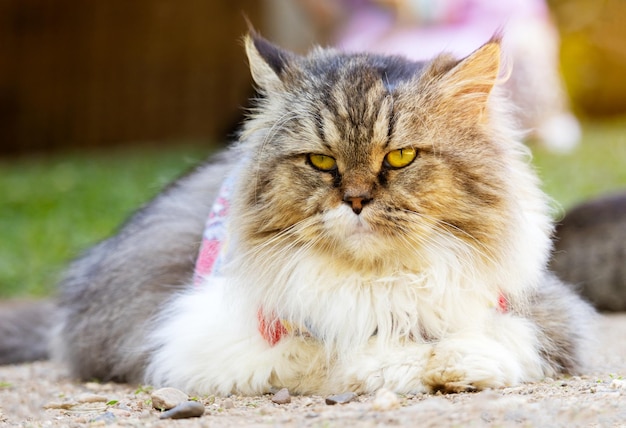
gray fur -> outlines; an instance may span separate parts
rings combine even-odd
[[[596,198],[579,205],[570,210],[556,228],[555,250],[550,267],[563,279],[573,284],[580,289],[581,293],[600,310],[613,311],[626,311],[626,193]]]
[[[205,222],[219,186],[229,167],[224,155],[209,164],[203,165],[171,186],[155,199],[136,213],[118,234],[97,245],[72,264],[60,286],[58,299],[60,322],[52,346],[53,357],[66,363],[74,376],[84,379],[97,378],[102,380],[141,381],[146,358],[144,341],[150,327],[148,322],[174,294],[190,282]]]
[[[7,364],[46,359],[50,356],[48,352],[50,335],[55,318],[54,306],[51,302],[31,301],[8,301],[0,303],[0,364]]]
[[[595,313],[589,305],[585,302],[567,285],[552,274],[547,273],[543,282],[524,311],[524,315],[531,319],[538,327],[541,346],[541,353],[546,365],[555,369],[555,371],[573,374],[580,374],[585,368],[585,354],[588,350],[583,347],[589,345],[592,338],[588,336],[592,326],[595,322]]]

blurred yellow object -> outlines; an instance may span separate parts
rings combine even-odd
[[[622,0],[550,0],[549,4],[561,33],[561,54],[562,72],[575,109],[586,115],[595,116],[617,115],[626,113],[626,17],[626,2]]]

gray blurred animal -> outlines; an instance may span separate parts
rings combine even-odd
[[[581,294],[602,311],[626,311],[626,192],[602,197],[585,202],[571,209],[556,228],[555,250],[550,268],[562,279],[580,288]]]

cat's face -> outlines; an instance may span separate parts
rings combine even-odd
[[[491,131],[487,101],[498,74],[499,44],[492,41],[461,62],[443,56],[428,64],[419,64],[392,57],[340,54],[333,51],[319,50],[304,58],[282,51],[261,39],[249,39],[247,45],[253,76],[265,94],[255,117],[248,125],[246,135],[250,142],[252,161],[245,198],[249,238],[258,245],[264,242],[281,242],[293,251],[306,247],[314,247],[334,258],[373,264],[410,255],[405,264],[415,264],[420,254],[440,252],[449,247],[464,251],[469,246],[487,258],[491,256],[500,233],[506,226],[506,149],[496,142]]]

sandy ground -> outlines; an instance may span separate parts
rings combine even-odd
[[[373,396],[362,396],[350,403],[332,406],[325,404],[325,397],[293,397],[290,404],[274,404],[270,396],[250,397],[196,397],[205,407],[204,415],[198,418],[174,420],[159,420],[159,411],[153,409],[150,400],[150,388],[117,384],[77,383],[65,377],[60,368],[48,362],[0,367],[0,426],[49,427],[96,426],[169,427],[206,427],[239,426],[253,427],[282,426],[327,427],[364,426],[477,427],[487,426],[502,427],[626,427],[626,314],[601,316],[593,366],[586,375],[577,377],[552,379],[505,389],[463,394],[400,396],[396,408],[380,411],[380,402]]]

